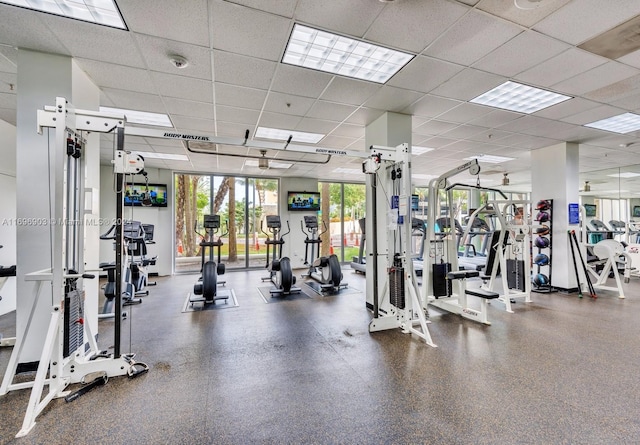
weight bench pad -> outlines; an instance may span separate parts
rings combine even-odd
[[[470,278],[479,276],[479,272],[478,271],[467,270],[463,270],[459,271],[447,272],[447,279],[451,280],[462,279]]]
[[[476,288],[474,289],[466,289],[465,292],[468,295],[475,296],[480,298],[489,299],[494,299],[499,298],[499,294],[494,292],[485,290],[480,288]]]

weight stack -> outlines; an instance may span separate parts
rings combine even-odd
[[[83,337],[84,331],[83,302],[83,295],[77,290],[73,290],[68,292],[65,297],[64,312],[64,334],[63,357],[68,357],[81,347],[84,343]]]
[[[434,295],[436,298],[441,297],[448,297],[452,295],[451,280],[446,280],[447,273],[451,271],[451,263],[442,263],[440,264],[432,264],[433,288]]]
[[[389,272],[390,303],[394,306],[399,309],[405,309],[405,305],[404,268],[400,267],[392,267]]]
[[[516,289],[521,291],[525,291],[525,283],[524,262],[523,260],[507,259],[507,283],[509,289]]]

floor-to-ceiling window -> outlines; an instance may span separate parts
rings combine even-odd
[[[215,214],[220,216],[221,226],[215,233],[215,239],[221,238],[223,244],[220,249],[220,260],[230,269],[264,266],[266,261],[265,234],[260,230],[266,215],[278,215],[278,179],[205,175],[175,174],[175,187],[175,254],[174,271],[179,272],[199,272],[201,267],[201,252],[199,244],[206,231],[202,226],[204,214]],[[218,253],[216,248],[214,252],[216,262]],[[207,258],[210,252],[204,251]]]

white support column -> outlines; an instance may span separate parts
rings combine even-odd
[[[568,203],[579,203],[579,148],[577,143],[567,142],[537,150],[531,151],[532,171],[532,203],[534,207],[539,200],[546,199],[553,199],[552,227],[551,280],[551,285],[556,288],[568,290],[577,288],[567,231],[572,230],[579,230],[577,225],[569,225],[568,214]],[[537,212],[533,211],[534,219]]]

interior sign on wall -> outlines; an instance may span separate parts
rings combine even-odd
[[[569,203],[568,213],[569,219],[569,224],[579,224],[579,204],[575,203]]]

